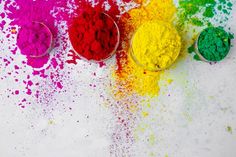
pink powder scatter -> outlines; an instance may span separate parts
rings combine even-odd
[[[0,13],[0,17],[3,18],[5,17],[5,13]]]
[[[6,22],[7,21],[4,20],[0,21],[0,30],[3,30],[4,26],[5,26]]]
[[[48,27],[42,23],[36,22],[30,22],[21,27],[17,39],[17,44],[20,49],[22,54],[32,58],[35,58],[44,56],[48,53],[52,43],[52,35]]]
[[[17,96],[19,94],[19,90],[16,90],[15,93]]]
[[[59,82],[57,82],[57,87],[61,89],[63,88],[62,84]]]

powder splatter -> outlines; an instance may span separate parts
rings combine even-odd
[[[233,1],[229,0],[228,1],[224,0],[180,0],[179,3],[177,16],[176,23],[178,29],[180,33],[183,38],[184,45],[182,48],[184,53],[182,53],[184,57],[185,55],[187,51],[186,51],[195,41],[199,32],[208,26],[210,26],[215,25],[225,27],[227,23],[227,22],[231,16]],[[194,59],[199,60],[199,57],[196,55],[194,55]]]
[[[60,94],[65,83],[64,79],[68,78],[63,71],[64,67],[64,63],[63,58],[65,56],[67,44],[67,38],[62,37],[63,29],[65,32],[65,27],[62,25],[63,23],[62,19],[66,20],[69,16],[62,12],[68,9],[66,1],[50,1],[42,0],[44,1],[21,0],[12,1],[10,0],[6,0],[2,2],[4,11],[0,16],[4,18],[9,19],[3,28],[3,32],[5,37],[7,41],[3,41],[6,43],[8,42],[9,47],[8,48],[12,53],[4,54],[3,59],[9,61],[8,65],[1,67],[8,71],[5,75],[11,75],[15,80],[16,84],[23,83],[26,89],[19,89],[19,95],[20,93],[22,98],[23,96],[25,101],[21,102],[19,106],[26,106],[22,104],[29,104],[28,102],[31,98],[36,99],[37,103],[43,104],[47,106],[53,99],[53,95],[58,92]],[[33,21],[42,22],[49,28],[52,33],[54,42],[54,48],[51,53],[42,57],[35,58],[30,56],[24,56],[18,57],[21,53],[25,54],[20,46],[20,50],[15,43],[17,42],[16,38],[19,31],[18,30],[31,23]],[[6,66],[10,66],[15,63],[18,69],[11,69]],[[28,84],[29,81],[33,83]],[[61,33],[58,31],[61,29]],[[19,63],[19,58],[21,60]]]
[[[132,9],[127,13],[122,16],[118,24],[120,25],[121,35],[122,47],[120,47],[120,51],[117,52],[117,64],[118,66],[114,76],[116,80],[117,93],[118,95],[122,93],[128,93],[132,95],[132,93],[136,93],[141,95],[145,95],[154,96],[158,95],[159,90],[158,81],[162,72],[153,72],[147,71],[138,66],[134,63],[130,57],[130,41],[135,30],[145,22],[153,20],[160,20],[168,22],[171,22],[176,11],[175,5],[172,0],[163,1],[161,0],[151,1],[146,5],[140,5],[139,7]]]
[[[211,25],[210,19],[213,19],[211,18],[216,17],[218,22],[221,23],[222,23],[227,20],[228,20],[228,16],[232,10],[232,7],[233,5],[231,1],[222,0],[216,1],[218,0],[180,0],[179,3],[179,14],[178,14],[181,25],[186,25],[189,23],[196,26],[202,26]],[[219,17],[223,16],[223,19]],[[217,18],[216,16],[217,14]]]

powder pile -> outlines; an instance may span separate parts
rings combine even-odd
[[[165,22],[160,21],[156,21],[154,22],[148,22],[144,24],[138,29],[133,38],[132,43],[132,52],[134,60],[138,62],[138,64],[142,65],[145,69],[153,71],[166,69],[167,68],[176,60],[179,54],[181,47],[181,39],[174,27],[170,24]]]
[[[223,30],[223,28],[219,27],[210,27],[206,29],[200,34],[197,44],[198,42],[198,49],[199,53],[203,56],[203,58],[209,61],[220,61],[226,57],[226,56],[229,52],[231,46],[231,42],[230,41],[233,37],[234,36],[230,34]]]
[[[48,27],[41,23],[36,22],[32,22],[22,26],[22,27],[19,32],[17,39],[17,45],[20,49],[22,54],[23,54],[30,57],[41,57],[47,54],[48,53],[48,49],[51,47],[52,41],[52,35]]]
[[[127,13],[122,16],[119,22],[119,24],[121,31],[121,42],[122,40],[120,51],[118,51],[116,56],[117,62],[117,69],[115,73],[115,85],[117,93],[116,93],[118,98],[124,96],[135,93],[139,95],[144,96],[143,95],[152,97],[158,95],[160,89],[158,84],[162,71],[156,72],[147,71],[132,61],[130,54],[130,46],[131,48],[130,42],[135,30],[139,28],[143,24],[150,21],[154,21],[158,20],[167,22],[168,23],[172,23],[173,18],[176,11],[176,8],[172,0],[152,0],[146,5],[140,5],[139,7],[132,9]],[[144,2],[147,2],[145,1],[140,2],[140,3]]]
[[[92,60],[99,61],[103,60],[109,57],[113,51],[117,48],[119,39],[119,34],[118,29],[116,25],[110,16],[106,14],[91,8],[86,10],[78,17],[74,19],[72,24],[69,29],[69,34],[73,47],[77,53],[81,54],[80,55],[88,60]]]

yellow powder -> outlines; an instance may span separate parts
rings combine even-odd
[[[142,68],[135,63],[131,58],[130,54],[131,48],[130,50],[131,44],[130,46],[131,39],[134,34],[135,30],[139,28],[143,24],[149,21],[164,21],[168,23],[172,23],[176,9],[176,8],[172,0],[137,0],[141,5],[137,8],[132,9],[128,13],[123,15],[120,19],[119,23],[122,31],[121,32],[122,50],[117,52],[117,61],[118,67],[115,73],[115,96],[117,99],[125,97],[132,95],[137,94],[142,96],[147,95],[151,97],[158,95],[160,89],[159,88],[158,82],[163,71],[155,72],[147,71]]]
[[[146,69],[153,71],[162,70],[168,68],[177,58],[179,54],[181,47],[181,41],[180,37],[174,27],[169,23],[161,21],[150,21],[152,22],[147,22],[142,25],[137,31],[134,36],[132,42],[132,52],[134,60],[136,61]]]

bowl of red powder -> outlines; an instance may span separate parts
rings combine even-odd
[[[36,58],[45,56],[45,55],[49,53],[52,46],[53,38],[52,34],[49,28],[44,24],[40,22],[36,22],[34,21],[32,22],[27,24],[21,27],[18,34],[17,39],[17,45],[21,51],[22,54],[27,56],[28,57]]]
[[[92,9],[87,11],[87,10],[82,12],[78,17],[74,18],[70,26],[69,27],[69,37],[73,48],[78,55],[85,60],[98,62],[103,61],[109,58],[115,53],[117,48],[118,48],[120,38],[120,34],[119,29],[116,23],[111,16],[103,12],[97,11]]]

